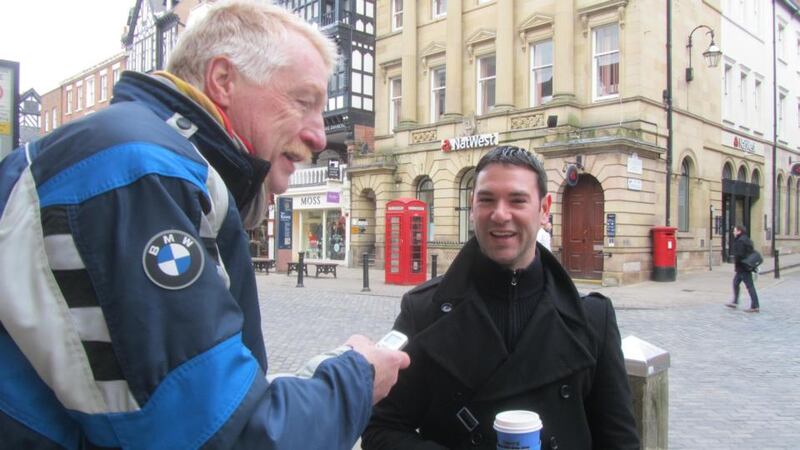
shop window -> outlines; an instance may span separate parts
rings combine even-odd
[[[474,189],[475,177],[475,170],[473,167],[462,177],[459,189],[459,237],[461,242],[466,242],[474,236],[474,225],[471,219],[471,200]]]
[[[792,200],[791,196],[792,190],[792,182],[791,178],[788,178],[786,188],[786,201],[785,232],[787,235],[791,234],[791,208]]]
[[[323,251],[323,232],[322,223],[323,215],[322,211],[303,211],[302,226],[303,231],[302,240],[302,247],[306,253],[305,255],[306,259],[321,259]]]
[[[328,210],[325,215],[326,229],[326,234],[325,238],[326,242],[326,258],[333,260],[345,260],[345,217],[337,210]]]
[[[417,199],[424,201],[427,205],[428,209],[428,231],[427,235],[429,241],[434,240],[434,189],[432,180],[426,177],[419,181],[417,189]]]
[[[782,207],[782,189],[783,181],[782,176],[779,175],[778,177],[776,193],[776,200],[775,215],[776,213],[775,222],[775,237],[781,233]]]

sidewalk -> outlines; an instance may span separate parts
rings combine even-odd
[[[576,284],[580,293],[599,292],[611,298],[617,309],[670,309],[709,303],[724,303],[731,300],[731,283],[734,271],[733,264],[727,263],[708,269],[679,274],[675,282],[660,282],[648,281],[623,286],[605,287],[598,284],[582,283]],[[398,298],[416,286],[403,286],[384,283],[384,270],[369,269],[369,292],[363,292],[363,267],[353,268],[338,266],[336,279],[332,275],[304,276],[303,287],[310,294],[316,290],[334,291],[351,294]],[[781,279],[774,279],[774,259],[766,255],[756,282],[757,289],[767,289],[779,283]],[[297,273],[287,276],[285,272],[271,272],[267,276],[257,271],[258,276],[266,278],[267,284],[289,287],[297,287]],[[782,278],[800,269],[800,254],[780,255],[780,272]]]

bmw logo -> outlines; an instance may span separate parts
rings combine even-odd
[[[152,282],[163,288],[173,290],[182,289],[192,284],[201,274],[204,264],[204,253],[196,239],[192,236],[182,231],[174,230],[168,230],[159,233],[150,239],[143,252],[143,265],[145,273]]]

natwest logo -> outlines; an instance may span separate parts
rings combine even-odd
[[[451,152],[449,151],[486,147],[498,145],[499,137],[498,133],[491,133],[489,134],[485,134],[466,136],[446,139],[442,141],[441,150],[444,152]]]
[[[738,136],[734,136],[733,147],[741,150],[748,153],[756,153],[756,146],[755,142]]]
[[[793,163],[791,167],[791,174],[794,176],[800,176],[800,162],[795,162],[797,163]]]

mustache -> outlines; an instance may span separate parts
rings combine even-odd
[[[312,149],[305,144],[300,141],[295,141],[288,144],[283,152],[287,154],[296,162],[310,162],[313,154]]]

